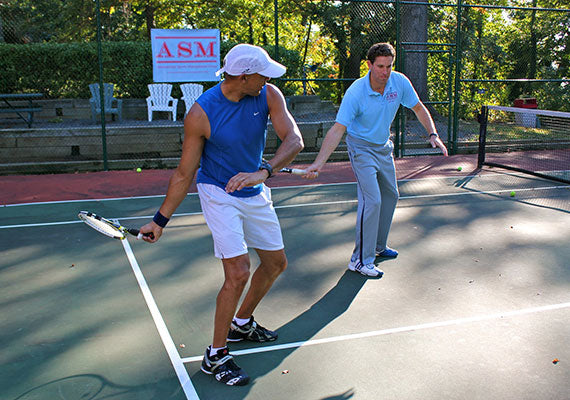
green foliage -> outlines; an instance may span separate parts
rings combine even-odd
[[[99,68],[96,43],[37,43],[24,46],[0,43],[0,93],[13,93],[42,92],[47,98],[90,98],[88,84],[99,81]],[[102,47],[103,81],[114,83],[117,97],[144,98],[148,96],[148,84],[153,82],[152,69],[152,54],[150,42],[103,42]],[[300,69],[300,55],[295,51],[279,48],[279,60],[288,67],[288,73],[295,77]],[[221,42],[222,57],[237,43]],[[266,50],[273,56],[275,52],[274,46],[266,46]],[[216,83],[209,82],[204,84],[208,88]]]
[[[87,84],[98,80],[98,65],[95,41],[97,36],[95,2],[90,0],[65,1],[59,0],[3,0],[0,6],[0,92],[44,91],[50,97],[87,97]],[[201,0],[100,0],[104,80],[116,84],[118,96],[144,98],[147,93],[146,84],[152,81],[149,36],[151,28],[215,28],[220,29],[222,58],[232,45],[243,42],[264,46],[274,57],[275,28],[273,0],[213,0],[206,3]],[[461,79],[492,80],[533,78],[540,79],[567,79],[570,75],[570,14],[566,0],[495,0],[470,3],[560,9],[560,11],[533,11],[529,9],[498,9],[462,7],[460,44]],[[279,0],[278,5],[279,52],[277,59],[289,68],[284,78],[301,78],[305,76],[312,79],[355,78],[362,75],[362,61],[369,46],[378,41],[397,42],[396,31],[400,28],[401,42],[409,22],[403,20],[396,26],[395,4],[373,1]],[[568,83],[464,82],[459,87],[460,116],[470,120],[482,104],[510,105],[519,96],[537,97],[540,108],[570,110],[570,93]],[[455,43],[457,6],[439,0],[417,10],[428,13],[428,41],[434,43]],[[439,101],[449,99],[448,74],[450,67],[447,56],[429,54],[427,73],[428,100]],[[310,84],[315,93],[325,99],[340,101],[347,84],[316,81]],[[286,94],[303,94],[302,83],[274,80]],[[303,65],[319,65],[315,71],[307,71]],[[435,106],[440,113],[447,114],[446,106]]]
[[[88,85],[99,80],[97,43],[37,43],[24,46],[0,43],[0,92],[9,93],[42,92],[49,98],[90,98]],[[148,42],[110,42],[103,44],[102,53],[103,57],[104,81],[115,83],[118,96],[146,97],[147,90],[146,84],[152,82],[151,50]]]

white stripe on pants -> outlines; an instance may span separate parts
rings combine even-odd
[[[388,236],[399,195],[397,184],[393,154],[393,143],[389,140],[384,145],[378,145],[347,135],[346,139],[351,165],[357,180],[358,207],[357,214],[355,248],[352,255],[351,260],[360,260],[364,265],[374,263],[376,251],[381,251],[386,248]]]

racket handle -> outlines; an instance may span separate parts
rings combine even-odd
[[[292,168],[283,168],[279,171],[281,172],[288,173],[296,175],[304,175],[306,174],[306,170],[302,169]]]
[[[306,170],[302,169],[292,168],[291,171],[292,174],[297,175],[304,175],[306,174]]]
[[[307,170],[303,169],[300,169],[292,168],[290,172],[291,174],[298,175],[303,175],[307,174]],[[318,178],[318,172],[314,172]]]
[[[147,237],[151,239],[154,239],[154,235],[153,232],[142,233],[137,229],[132,228],[128,230],[132,235],[136,236],[137,240],[141,240],[143,237]]]

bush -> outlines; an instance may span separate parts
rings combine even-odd
[[[38,43],[22,45],[0,43],[0,93],[14,93],[41,92],[48,98],[91,98],[88,85],[99,81],[99,67],[97,43]],[[147,84],[152,83],[152,51],[150,42],[103,42],[102,49],[103,81],[115,83],[115,93],[117,97],[144,98],[148,96]],[[288,69],[287,75],[294,76],[298,73],[300,66],[300,56],[298,52],[279,48],[279,59]],[[231,42],[221,42],[221,59],[235,43]],[[173,95],[180,97],[179,88],[176,84]],[[269,45],[266,49],[272,56],[275,48]],[[204,82],[206,88],[213,86],[216,82]]]

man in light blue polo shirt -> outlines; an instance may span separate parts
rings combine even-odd
[[[398,255],[397,251],[387,246],[387,239],[399,194],[397,185],[393,155],[393,144],[390,139],[390,126],[400,105],[404,106],[414,111],[418,119],[428,133],[431,146],[440,148],[443,154],[447,157],[447,149],[439,137],[431,115],[419,98],[410,81],[404,74],[391,70],[396,55],[394,49],[389,43],[376,43],[368,50],[367,63],[369,70],[367,75],[355,81],[345,93],[336,118],[336,122],[327,133],[320,151],[313,164],[307,168],[306,178],[314,179],[340,142],[345,132],[349,157],[357,180],[358,203],[355,247],[348,266],[351,271],[357,271],[366,276],[379,277],[384,273],[374,265],[376,256],[394,258]]]

